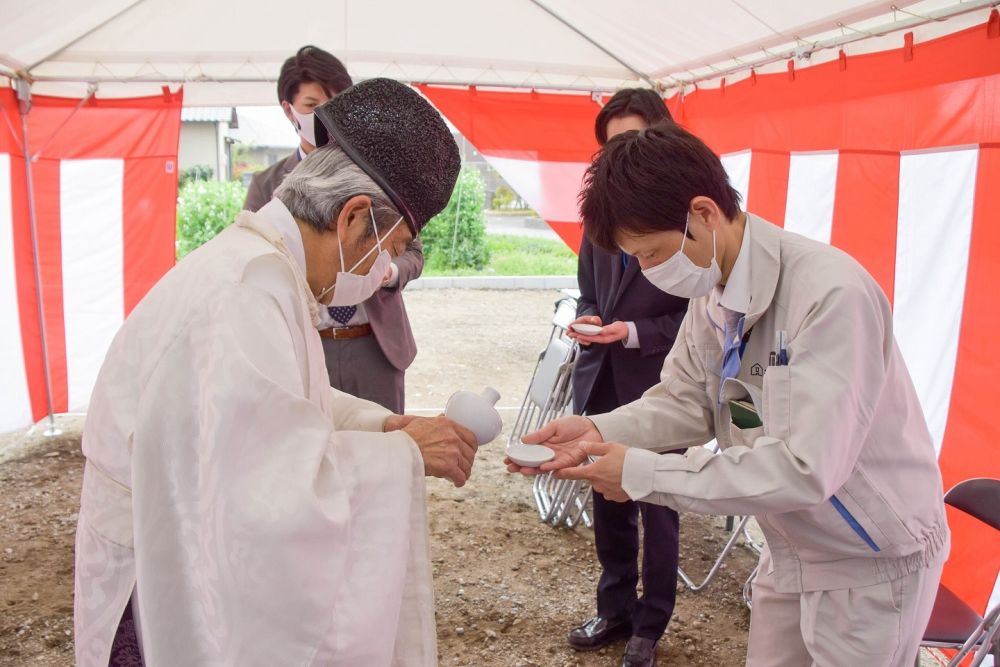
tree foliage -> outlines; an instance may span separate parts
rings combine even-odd
[[[475,167],[463,167],[446,208],[431,220],[421,232],[427,264],[442,269],[466,268],[481,269],[489,260],[489,251],[485,236],[485,216],[483,212],[485,195],[483,178]]]

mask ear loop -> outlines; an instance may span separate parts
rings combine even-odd
[[[336,231],[338,242],[338,248],[341,265],[340,271],[343,272],[345,262],[339,230],[339,225]],[[336,281],[328,287],[322,290],[315,298],[319,300],[336,287]]]
[[[345,264],[345,260],[342,247],[342,243],[339,231],[339,225],[337,231],[338,244],[338,248],[341,265],[340,271],[344,271]]]
[[[679,252],[683,252],[683,248],[685,243],[686,243],[686,239],[688,235],[688,231],[690,220],[690,211],[687,212],[686,218],[686,222],[685,227],[682,238],[682,243]]]
[[[713,255],[712,260],[718,264],[717,255],[717,248],[716,244],[717,238],[715,229],[713,232]],[[711,262],[710,265],[711,267]]]

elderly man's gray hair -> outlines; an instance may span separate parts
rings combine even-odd
[[[373,202],[374,215],[380,232],[386,231],[401,217],[380,187],[338,147],[328,145],[314,150],[286,177],[274,193],[285,205],[293,216],[309,224],[320,231],[329,231],[331,222],[335,221],[346,201],[356,195],[367,195]],[[370,225],[365,236],[372,236]]]

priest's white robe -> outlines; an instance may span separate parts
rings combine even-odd
[[[305,281],[300,237],[288,210],[276,199],[258,214],[248,213],[169,272],[134,310],[113,341],[93,392],[82,441],[86,461],[76,546],[75,616],[76,656],[79,667],[106,667],[120,616],[132,597],[146,666],[240,665],[428,666],[437,658],[427,537],[422,456],[404,432],[381,433],[386,409],[330,388],[316,323],[319,309]]]

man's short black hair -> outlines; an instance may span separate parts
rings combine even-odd
[[[580,208],[586,234],[594,245],[612,252],[618,252],[616,232],[635,234],[684,229],[691,199],[702,195],[713,200],[730,221],[738,215],[740,196],[730,184],[719,157],[700,139],[672,122],[662,122],[645,130],[626,132],[614,137],[603,147],[587,170],[580,196]]]
[[[318,83],[330,98],[352,85],[352,80],[343,63],[335,56],[315,46],[308,45],[299,49],[297,53],[284,62],[279,75],[277,87],[279,102],[287,101],[290,105],[298,92],[301,84],[311,82]]]
[[[647,125],[652,125],[665,120],[672,120],[672,116],[658,93],[648,88],[627,88],[618,91],[605,105],[598,114],[595,124],[595,133],[598,143],[603,146],[607,141],[607,125],[613,119],[634,114],[644,119]]]

